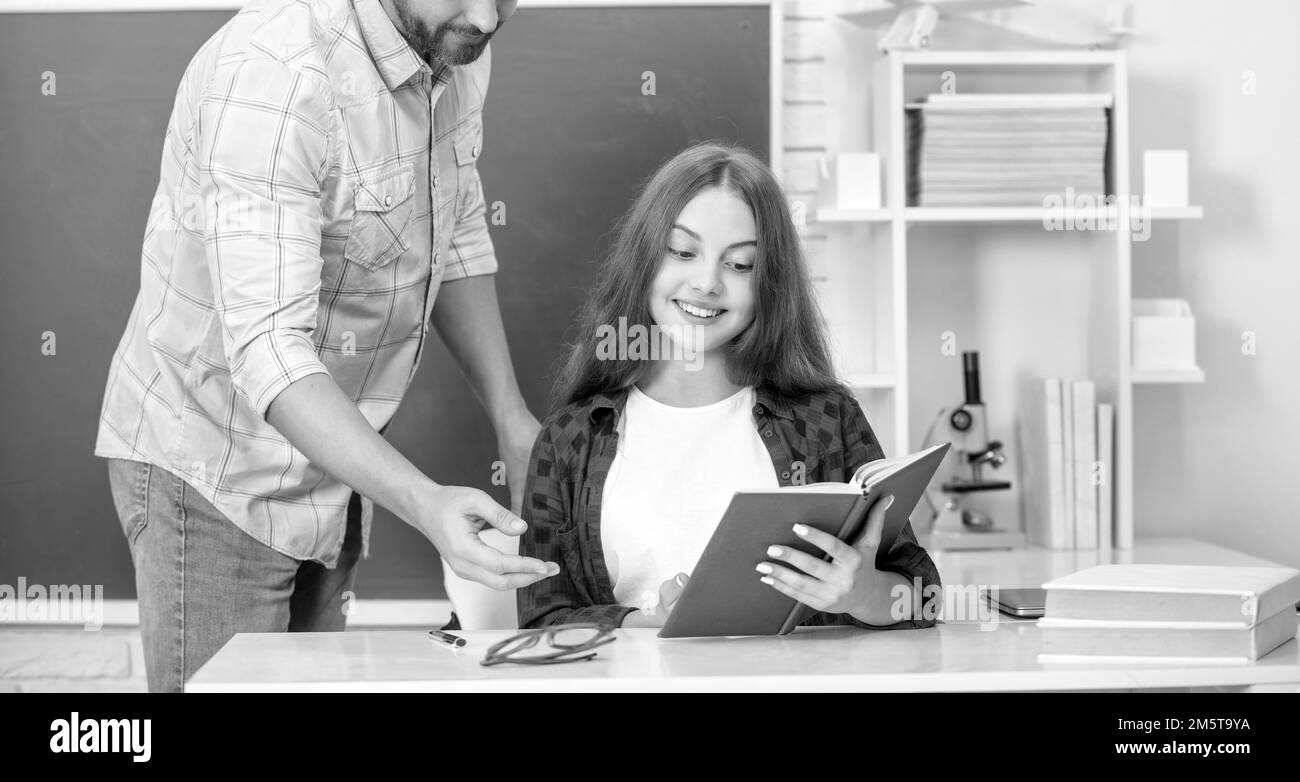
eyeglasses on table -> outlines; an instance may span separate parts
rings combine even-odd
[[[509,663],[532,665],[547,665],[591,660],[597,656],[595,649],[616,640],[614,632],[618,627],[605,623],[569,623],[523,631],[495,644],[488,649],[481,665],[488,666]]]

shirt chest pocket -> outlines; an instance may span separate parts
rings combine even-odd
[[[410,164],[388,166],[356,183],[354,195],[354,214],[344,252],[345,259],[372,271],[385,267],[411,246],[409,232],[415,207],[414,190],[414,167]]]
[[[453,141],[457,187],[456,216],[460,217],[474,200],[477,190],[475,179],[477,175],[475,166],[481,154],[483,130],[480,114],[464,124],[458,131]]]

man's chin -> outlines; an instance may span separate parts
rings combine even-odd
[[[432,54],[435,60],[451,66],[460,66],[472,63],[481,57],[487,45],[486,41],[469,46],[464,45],[450,48],[440,46],[435,48]]]

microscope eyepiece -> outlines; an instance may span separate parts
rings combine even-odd
[[[982,404],[981,398],[978,351],[963,351],[963,364],[965,399],[965,404]]]

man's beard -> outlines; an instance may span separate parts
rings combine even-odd
[[[472,63],[480,57],[496,30],[486,34],[472,25],[454,25],[450,23],[440,24],[431,32],[425,23],[408,13],[408,0],[394,0],[393,4],[405,30],[404,37],[416,52],[431,66],[438,64],[456,66]],[[476,41],[451,48],[447,39],[455,32],[467,37],[478,37]],[[498,31],[502,23],[498,23]]]

